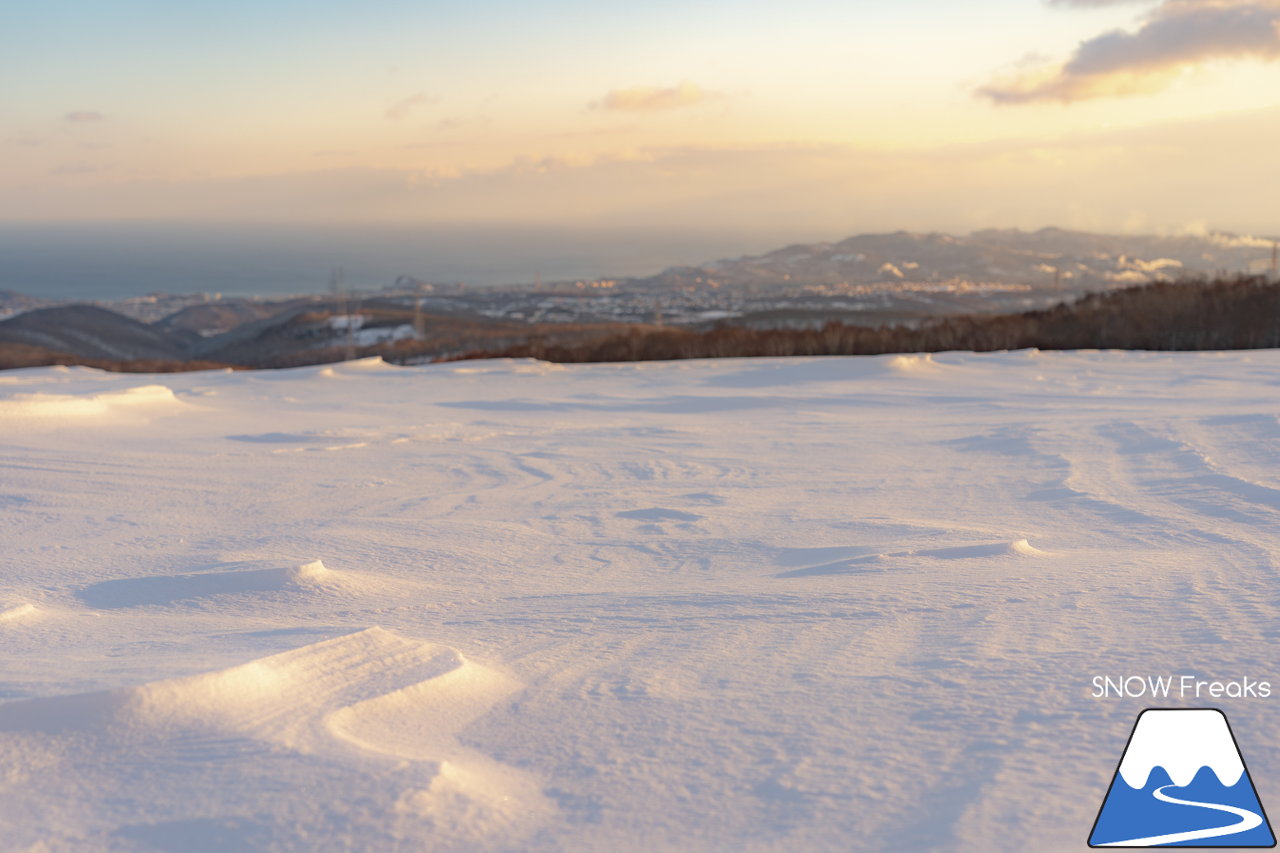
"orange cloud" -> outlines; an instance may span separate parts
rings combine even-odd
[[[668,110],[698,104],[721,97],[720,93],[710,92],[690,82],[683,82],[676,86],[664,88],[656,87],[638,87],[608,91],[599,101],[591,102],[592,110],[634,112],[650,112]]]
[[[87,123],[104,121],[105,117],[100,111],[78,110],[66,113],[63,118],[65,121],[73,123]]]
[[[1159,71],[1119,71],[1095,74],[1070,73],[1064,65],[1048,65],[1011,77],[998,80],[980,89],[978,93],[999,105],[1005,105],[1052,101],[1064,103],[1106,97],[1116,97],[1154,93],[1167,86],[1176,73],[1173,68]]]
[[[1115,30],[1082,42],[1067,63],[1031,70],[981,87],[976,93],[998,104],[1016,104],[1045,101],[1069,102],[1093,98],[1154,92],[1167,86],[1181,68],[1217,60],[1249,58],[1271,61],[1280,59],[1280,0],[1165,0],[1137,31]],[[1075,0],[1068,5],[1099,5]]]

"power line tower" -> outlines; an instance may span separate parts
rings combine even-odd
[[[425,327],[422,309],[423,297],[423,286],[419,282],[418,291],[415,300],[415,304],[413,324],[414,332],[417,340],[425,340]]]
[[[331,273],[331,292],[335,299],[339,310],[339,314],[345,327],[345,346],[344,361],[352,361],[355,356],[354,326],[355,320],[350,311],[349,296],[344,277],[343,268],[335,268]]]
[[[355,333],[357,326],[357,318],[363,325],[362,308],[362,294],[356,293],[354,296],[354,306],[353,313],[348,316],[346,353],[345,360],[348,361],[354,360],[356,353]]]

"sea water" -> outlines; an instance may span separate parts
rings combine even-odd
[[[0,224],[0,288],[52,299],[117,299],[156,293],[218,293],[243,296],[280,296],[327,291],[333,270],[341,268],[347,288],[377,290],[391,286],[401,276],[439,284],[493,285],[652,275],[671,265],[692,264],[766,248],[769,244],[733,233],[521,226],[434,226],[186,224],[131,222],[127,223],[76,223]]]

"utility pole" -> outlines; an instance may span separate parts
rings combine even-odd
[[[1273,239],[1273,246],[1271,260],[1271,274],[1273,279],[1277,278],[1278,274],[1278,254],[1280,254],[1280,239]]]
[[[423,297],[421,284],[419,285],[418,292],[415,302],[414,327],[415,334],[418,340],[425,340],[425,331],[423,319],[422,308]]]
[[[337,301],[340,313],[345,325],[345,361],[354,360],[355,347],[354,342],[354,318],[350,315],[348,296],[342,268],[335,268],[331,276],[331,289]]]
[[[355,298],[354,315],[348,317],[348,325],[346,361],[354,360],[356,350],[354,337],[356,317],[361,316],[362,302],[362,297],[356,294]]]

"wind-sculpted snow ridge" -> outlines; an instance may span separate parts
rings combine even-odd
[[[32,616],[37,612],[37,608],[31,603],[21,603],[12,605],[0,605],[0,624],[8,622],[12,622]]]
[[[392,373],[399,372],[400,368],[387,362],[380,356],[372,356],[317,368],[305,368],[313,372],[315,376],[330,379],[335,378],[358,377],[372,373]]]
[[[165,605],[214,597],[282,592],[319,593],[350,597],[387,590],[396,585],[386,579],[349,571],[330,570],[319,559],[302,565],[256,567],[261,563],[253,562],[217,566],[202,572],[104,581],[79,590],[78,597],[87,604],[100,610],[149,605]]]
[[[237,800],[223,786],[253,779],[258,786],[294,788],[326,816],[314,828],[235,810],[215,815],[223,827],[247,821],[255,833],[271,835],[271,849],[340,849],[323,836],[323,822],[386,821],[439,849],[465,849],[468,844],[516,838],[535,825],[547,808],[532,777],[460,745],[459,732],[521,688],[512,678],[469,661],[453,648],[412,640],[375,627],[216,671],[108,691],[0,705],[0,753],[23,763],[96,776],[114,761],[140,761],[129,791],[91,790],[109,813],[114,795],[166,821],[102,828],[72,827],[75,846],[173,834],[172,818],[184,816],[192,831],[188,843],[201,845],[196,818],[209,819],[207,800]],[[5,786],[0,823],[11,823],[21,806],[47,812],[57,805],[40,799],[38,775],[22,793]],[[198,778],[182,774],[184,789],[175,805],[162,789],[165,780],[195,761],[203,768]],[[403,788],[386,802],[384,814],[367,814],[370,798],[390,786]],[[259,846],[245,835],[246,847]]]
[[[15,394],[6,398],[0,398],[0,419],[27,420],[71,420],[77,423],[96,420],[134,419],[180,411],[186,404],[177,398],[171,388],[157,383],[94,394],[55,394],[47,393]]]
[[[891,565],[898,565],[915,558],[952,561],[985,560],[1000,557],[1041,557],[1050,556],[1049,552],[1036,548],[1027,539],[1023,538],[1014,541],[885,552],[877,552],[871,549],[857,548],[844,549],[855,555],[844,559],[808,566],[779,574],[778,577],[804,577],[824,575],[855,574],[882,570]]]
[[[919,355],[901,355],[889,357],[885,363],[890,370],[903,373],[916,373],[941,371],[941,367],[933,358],[932,354],[926,353]]]
[[[442,758],[457,730],[518,687],[513,681],[468,661],[451,648],[408,640],[376,627],[218,671],[112,691],[61,698],[31,700],[0,707],[0,730],[56,732],[74,730],[143,736],[179,731],[242,735],[305,752],[341,752],[344,744],[377,744],[376,752],[425,760]],[[418,731],[402,731],[416,724]]]
[[[13,371],[0,376],[0,397],[107,398],[161,381],[174,398],[105,415],[0,419],[0,614],[0,723],[0,850],[99,851],[479,851],[898,851],[1081,851],[1109,789],[1186,818],[1185,827],[1100,826],[1112,842],[1231,823],[1230,813],[1160,799],[1258,809],[1235,798],[1251,778],[1271,808],[1280,774],[1278,701],[1230,688],[1270,681],[1280,632],[1280,350],[1199,353],[1085,352],[937,353],[930,357],[747,359],[561,366],[503,360],[394,368],[373,362],[286,370],[140,377],[73,368]],[[1157,766],[1138,790],[1115,773],[1137,713],[1161,705],[1223,708],[1248,770],[1231,789],[1207,768],[1183,791]],[[1227,683],[1224,695],[1093,696],[1096,677],[1158,679]]]

